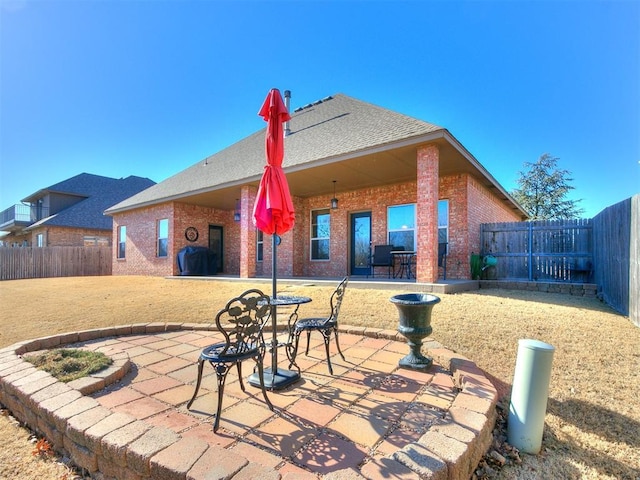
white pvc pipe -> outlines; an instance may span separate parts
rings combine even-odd
[[[550,378],[553,356],[555,348],[548,344],[537,340],[527,339],[520,339],[517,356],[509,412],[507,433],[509,443],[524,453],[537,454],[541,448],[543,431],[547,405]]]

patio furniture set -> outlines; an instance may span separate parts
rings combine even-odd
[[[415,266],[417,255],[417,251],[407,250],[402,246],[388,245],[375,245],[371,257],[369,265],[372,277],[375,277],[375,268],[387,268],[387,278],[402,278],[404,277],[408,279],[415,278]],[[448,243],[442,242],[438,244],[438,267],[443,267],[443,279],[446,279],[446,259],[448,251]]]
[[[198,360],[196,385],[194,393],[187,405],[188,410],[197,397],[201,382],[205,362],[209,362],[215,370],[217,380],[218,402],[213,429],[216,433],[219,427],[226,376],[235,364],[237,369],[241,390],[245,391],[242,375],[242,362],[250,359],[255,362],[254,372],[249,379],[249,384],[261,388],[262,394],[270,410],[274,408],[267,394],[267,388],[272,389],[284,388],[300,379],[300,369],[296,363],[296,358],[302,333],[306,331],[307,337],[306,355],[308,351],[311,332],[320,332],[323,336],[329,373],[333,375],[330,357],[329,344],[333,335],[339,354],[345,359],[338,342],[338,317],[342,301],[348,282],[347,276],[338,285],[330,298],[330,311],[327,317],[298,318],[298,309],[300,305],[312,301],[309,297],[278,296],[271,298],[258,289],[251,289],[228,301],[225,307],[216,314],[215,325],[224,337],[224,341],[207,346],[201,352]],[[277,340],[275,320],[278,307],[293,307],[287,322],[287,339],[284,343]],[[277,351],[284,346],[289,363],[288,368],[296,367],[296,370],[285,370],[278,368]],[[270,320],[272,320],[273,338],[270,342],[264,340],[264,331]],[[271,353],[271,368],[264,368],[264,362],[267,350]]]

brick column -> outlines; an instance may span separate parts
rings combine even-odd
[[[430,283],[436,282],[438,277],[437,254],[438,233],[437,210],[439,194],[438,190],[439,180],[439,151],[436,145],[428,145],[418,149],[417,154],[417,205],[416,209],[417,225],[417,252],[416,281]]]
[[[240,208],[241,215],[240,228],[240,278],[251,278],[256,276],[256,229],[253,223],[253,208],[257,193],[257,188],[250,186],[243,186],[241,191]]]
[[[306,202],[300,198],[294,196],[292,199],[294,205],[296,217],[294,227],[292,231],[293,239],[293,260],[292,272],[293,276],[304,276],[306,261],[308,258],[308,252],[307,255],[309,233],[307,221],[304,221],[308,218]]]

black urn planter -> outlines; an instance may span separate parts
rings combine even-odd
[[[433,360],[421,353],[422,341],[432,333],[431,320],[431,312],[434,305],[440,302],[440,298],[434,295],[419,293],[398,294],[389,299],[395,304],[399,312],[399,324],[398,331],[407,338],[407,342],[410,348],[410,353],[399,361],[399,365],[405,368],[425,370],[431,367]]]

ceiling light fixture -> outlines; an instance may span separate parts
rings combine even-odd
[[[334,210],[338,208],[338,200],[336,197],[336,180],[333,180],[334,192],[333,198],[331,200],[331,209],[335,209]]]
[[[240,222],[241,218],[240,208],[238,199],[236,199],[236,205],[234,213],[234,221],[236,222]]]

